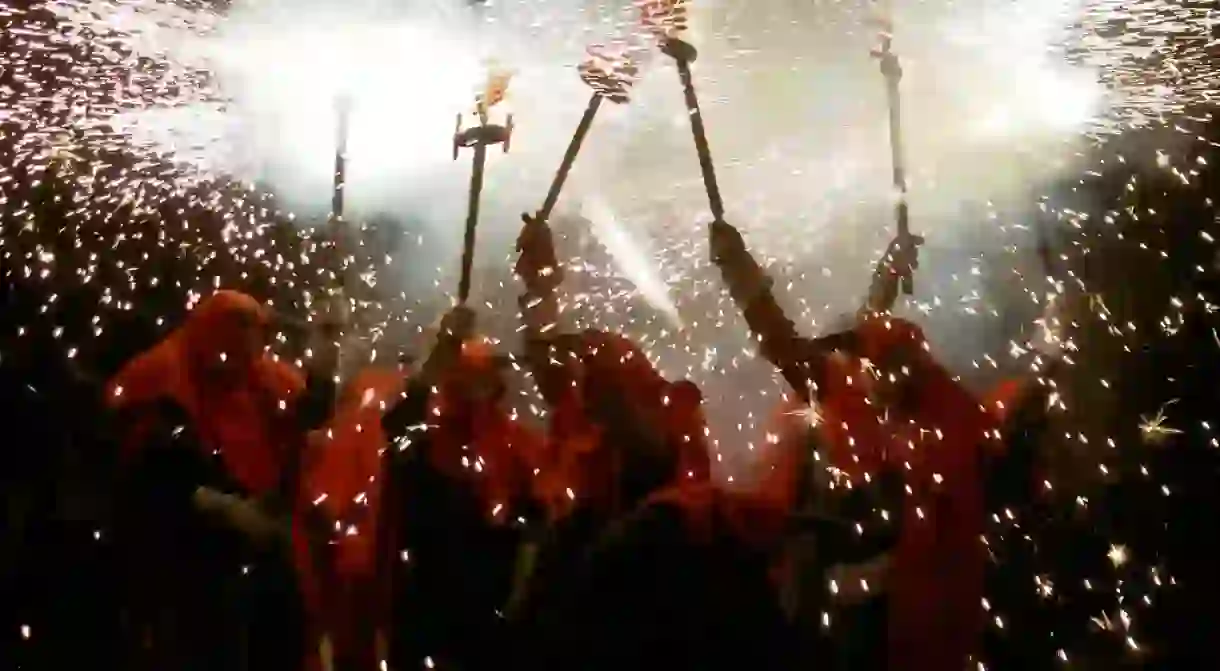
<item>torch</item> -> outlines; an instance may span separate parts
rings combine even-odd
[[[483,93],[476,97],[475,113],[479,124],[467,129],[462,129],[462,115],[458,113],[453,141],[453,160],[458,158],[461,148],[469,147],[474,149],[473,164],[469,190],[468,211],[465,230],[459,290],[459,303],[465,304],[469,296],[479,210],[486,158],[487,146],[501,144],[505,153],[509,151],[513,127],[512,116],[508,115],[505,126],[489,124],[489,110],[504,99],[511,76],[504,72],[492,72]]]
[[[879,35],[880,45],[872,51],[872,56],[879,61],[881,72],[887,81],[887,96],[889,112],[889,129],[892,163],[893,184],[898,194],[898,200],[895,210],[898,236],[900,244],[911,245],[911,236],[909,228],[909,215],[901,127],[901,109],[900,84],[903,73],[898,57],[892,48],[893,26],[889,13],[876,18],[880,28]],[[909,268],[902,277],[902,290],[905,295],[912,295],[914,291],[913,278]]]
[[[626,103],[629,99],[627,91],[634,82],[638,69],[625,50],[615,52],[601,45],[594,45],[587,49],[588,56],[578,69],[581,79],[594,90],[585,111],[571,139],[558,170],[553,179],[543,204],[533,217],[523,216],[527,221],[546,224],[553,210],[572,167],[603,100],[619,104]]]
[[[662,52],[674,59],[680,76],[704,183],[713,217],[716,222],[723,221],[724,208],[716,177],[696,92],[689,65],[697,59],[697,51],[694,46],[682,40],[677,36],[687,29],[686,0],[644,0],[638,4],[642,23],[658,42]]]

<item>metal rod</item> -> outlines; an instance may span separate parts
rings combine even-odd
[[[902,73],[898,58],[892,51],[892,38],[887,35],[882,38],[882,45],[878,52],[878,56],[881,62],[881,70],[887,81],[887,96],[889,111],[889,129],[892,165],[893,184],[898,193],[898,200],[895,209],[898,238],[905,243],[911,238],[909,227],[909,213],[901,121],[901,107],[900,84]],[[901,279],[902,292],[906,295],[913,295],[914,290],[913,278],[911,272],[906,272]]]
[[[541,222],[548,221],[551,213],[556,205],[564,184],[578,155],[584,140],[600,107],[603,96],[598,93],[594,93],[591,98],[566,151],[560,166],[553,180],[542,207],[537,214],[537,220]]]
[[[346,274],[344,264],[343,228],[345,203],[346,155],[349,132],[351,103],[347,97],[341,95],[336,101],[336,109],[337,113],[331,212],[329,237],[336,281],[341,290],[346,284]]]
[[[481,194],[483,182],[486,153],[486,146],[481,139],[473,145],[474,155],[469,192],[468,213],[466,222],[458,297],[461,304],[466,304],[471,288],[471,279]]]
[[[346,173],[346,153],[349,130],[350,102],[346,99],[341,97],[337,102],[338,117],[336,131],[336,146],[334,158],[334,167],[332,191],[332,222],[337,223],[341,222],[343,218],[345,201],[344,196]]]
[[[684,91],[686,105],[690,118],[692,131],[698,155],[703,179],[714,221],[723,221],[724,208],[716,177],[702,117],[688,61],[680,58],[675,59]]]

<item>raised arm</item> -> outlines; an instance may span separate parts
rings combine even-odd
[[[799,336],[793,323],[787,318],[771,291],[771,281],[747,250],[742,237],[735,227],[719,220],[710,226],[710,244],[712,257],[735,303],[743,313],[752,334],[759,341],[761,354],[778,368],[794,392],[804,401],[811,401],[811,391],[824,356],[830,351],[817,341]]]
[[[555,407],[571,384],[567,366],[557,359],[557,343],[562,335],[558,322],[561,310],[556,291],[563,279],[563,272],[558,263],[550,228],[547,222],[522,214],[524,224],[517,240],[518,260],[514,270],[524,284],[525,290],[519,300],[523,321],[526,364],[535,379],[541,394],[548,404]]]

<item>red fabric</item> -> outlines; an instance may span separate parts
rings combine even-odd
[[[629,340],[615,333],[588,331],[581,335],[581,356],[569,397],[555,409],[551,426],[551,436],[565,453],[563,471],[573,484],[572,488],[579,498],[614,509],[618,502],[614,499],[621,472],[620,457],[605,444],[599,428],[589,415],[588,403],[593,399],[583,399],[582,393],[585,388],[609,389],[628,403],[645,428],[660,432],[660,442],[677,457],[675,477],[684,482],[705,482],[711,480],[711,461],[703,409],[703,396],[691,381],[671,382],[661,376],[641,350]]]
[[[550,475],[544,479],[555,516],[564,514],[578,501],[610,511],[616,510],[619,504],[616,498],[621,471],[621,456],[605,443],[600,426],[590,417],[588,404],[593,401],[584,397],[585,389],[600,389],[609,391],[630,404],[634,414],[647,427],[661,432],[660,441],[677,456],[676,477],[683,481],[704,482],[710,480],[711,463],[706,436],[706,422],[702,410],[702,396],[695,384],[685,381],[672,383],[665,379],[631,341],[617,334],[588,330],[580,336],[576,363],[568,362],[572,380],[563,399],[552,410],[549,435],[553,450]]]
[[[790,511],[796,503],[800,473],[802,466],[802,450],[809,449],[810,434],[817,429],[810,423],[809,407],[799,402],[789,401],[781,404],[768,427],[761,446],[757,446],[755,491],[781,509]]]
[[[186,411],[199,435],[202,449],[219,454],[232,476],[253,495],[263,495],[277,486],[285,449],[295,437],[286,435],[285,413],[292,399],[304,388],[304,380],[296,369],[251,349],[247,330],[266,326],[266,313],[254,298],[234,291],[219,291],[195,306],[183,325],[160,343],[131,362],[108,384],[108,401],[112,408],[132,407],[162,399],[173,400]],[[137,430],[125,447],[126,458],[144,445]]]
[[[901,319],[868,319],[858,327],[862,355],[877,362],[897,354],[910,366],[913,407],[891,409],[887,422],[881,423],[881,410],[870,405],[861,390],[839,374],[863,367],[860,360],[837,359],[838,373],[828,375],[824,408],[831,463],[853,476],[874,472],[886,462],[901,468],[911,492],[904,505],[902,534],[895,549],[890,577],[890,657],[893,668],[938,670],[961,669],[975,649],[981,624],[985,554],[981,539],[985,520],[980,448],[990,441],[996,420],[927,353],[921,329]]]
[[[666,422],[669,433],[667,440],[674,446],[678,454],[678,478],[685,481],[704,482],[711,480],[711,460],[707,438],[706,419],[702,410],[703,397],[695,383],[684,380],[669,385],[666,396],[662,398],[663,405],[667,405]]]
[[[573,509],[578,502],[604,510],[615,509],[617,475],[620,471],[618,455],[604,445],[599,427],[588,420],[579,390],[572,389],[551,412],[548,437],[549,453],[539,485],[542,500],[547,503],[551,518],[562,517]]]
[[[200,448],[209,454],[219,454],[230,475],[253,496],[265,495],[277,488],[287,449],[300,439],[287,411],[305,385],[297,369],[272,359],[259,348],[255,333],[266,326],[267,314],[260,302],[243,293],[221,290],[200,302],[190,313],[183,325],[158,344],[129,363],[108,384],[107,397],[110,407],[118,409],[164,400],[174,401],[188,414],[198,435]],[[294,515],[293,548],[301,583],[307,592],[314,581],[308,546],[299,515]],[[128,460],[145,445],[144,428],[138,424],[130,431],[122,453]],[[307,651],[310,668],[317,665],[313,649]]]
[[[337,569],[344,574],[368,573],[374,567],[373,543],[382,492],[379,481],[382,451],[386,448],[386,438],[381,425],[381,416],[400,395],[405,386],[404,375],[396,370],[367,369],[349,382],[330,422],[311,436],[310,454],[304,480],[305,495],[328,519],[341,526],[336,535],[334,548]]]
[[[1014,408],[1014,404],[1019,401],[1027,386],[1025,379],[1016,378],[1003,381],[994,387],[986,396],[985,405],[993,416],[1003,421]]]
[[[1002,381],[994,387],[985,395],[984,406],[987,411],[994,419],[997,427],[1007,421],[1009,416],[1023,400],[1029,389],[1029,379],[1016,378]],[[996,440],[988,445],[998,452],[1006,446],[1006,441]]]
[[[517,496],[534,492],[534,473],[543,451],[543,439],[524,424],[511,416],[500,405],[501,388],[500,375],[494,356],[485,344],[470,342],[464,345],[458,364],[446,376],[429,402],[430,459],[434,468],[453,479],[469,483],[483,503],[489,519],[496,523],[506,523],[509,506]]]
[[[816,446],[825,464],[842,472],[845,477],[859,479],[878,472],[885,466],[890,442],[883,431],[880,415],[867,396],[864,384],[868,373],[861,359],[834,352],[823,361],[818,389],[818,400],[812,407],[798,400],[787,400],[780,404],[768,427],[757,463],[759,475],[756,486],[760,494],[788,507],[795,502],[801,467],[805,463],[802,452],[811,448],[810,439],[818,438]]]
[[[332,562],[330,574],[320,577],[305,590],[310,619],[330,636],[335,658],[350,661],[362,668],[376,668],[374,636],[380,613],[384,613],[389,605],[379,601],[389,597],[389,590],[378,583],[377,531],[385,493],[380,478],[382,471],[382,455],[387,440],[381,425],[381,416],[400,395],[406,384],[403,374],[397,370],[370,368],[361,372],[349,382],[328,425],[310,435],[310,453],[304,476],[303,495],[321,516],[330,532],[328,539]]]

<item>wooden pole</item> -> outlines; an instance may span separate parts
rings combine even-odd
[[[697,58],[697,52],[693,46],[676,38],[666,38],[661,50],[675,60],[683,88],[685,101],[700,165],[702,176],[714,221],[724,221],[724,207],[715,172],[705,128],[689,64]]]
[[[541,209],[537,213],[535,220],[542,222],[547,222],[557,202],[563,187],[578,155],[584,140],[600,107],[603,97],[600,93],[594,92],[571,140],[558,170],[552,182]]]
[[[465,227],[464,241],[458,294],[460,303],[465,304],[468,299],[471,287],[471,279],[481,195],[483,186],[486,155],[486,145],[481,142],[474,144],[474,156],[468,198],[468,211]]]
[[[468,209],[464,237],[458,293],[459,302],[464,305],[469,298],[481,196],[483,186],[487,146],[498,144],[503,146],[505,153],[509,150],[513,127],[511,114],[504,126],[488,124],[488,107],[480,100],[477,114],[480,125],[462,131],[461,126],[461,114],[457,118],[457,127],[454,137],[454,158],[456,159],[462,146],[473,148],[474,152],[468,199]]]

